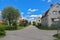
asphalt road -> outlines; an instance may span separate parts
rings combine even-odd
[[[53,30],[41,30],[33,26],[28,26],[30,27],[27,27],[21,30],[11,31],[5,31],[7,32],[5,37],[4,38],[0,38],[0,40],[55,40],[57,39],[52,36],[53,35],[57,33],[57,31],[55,30],[51,31]]]

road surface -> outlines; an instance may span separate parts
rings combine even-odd
[[[57,31],[55,30],[51,31],[53,30],[41,30],[37,28],[34,26],[30,26],[28,27],[27,27],[21,30],[10,31],[6,31],[6,36],[4,38],[0,38],[0,40],[55,40],[57,39],[52,36],[53,35],[57,33]]]

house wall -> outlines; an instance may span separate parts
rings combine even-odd
[[[36,21],[36,25],[38,25],[38,23],[41,23],[41,18],[39,17]]]
[[[3,20],[0,20],[0,24],[3,23]]]
[[[48,26],[51,26],[53,22],[52,19],[52,18],[56,18],[60,17],[59,10],[60,12],[60,6],[58,5],[54,5],[50,10],[48,14]],[[56,11],[56,13],[53,12]],[[57,8],[57,6],[58,6],[58,7]]]
[[[48,26],[48,16],[47,16],[43,18],[42,17],[41,22],[42,26]]]

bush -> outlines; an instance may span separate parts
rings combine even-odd
[[[34,21],[33,23],[34,27],[36,24]]]
[[[6,25],[5,30],[17,30],[17,27],[15,26],[7,26]]]
[[[31,25],[31,22],[28,22],[28,25]]]
[[[56,35],[52,35],[55,37],[59,39],[60,39],[60,34],[54,34]]]
[[[4,28],[0,27],[0,36],[4,36],[5,35],[5,31]]]
[[[9,26],[4,24],[0,24],[0,27],[4,28],[6,30],[16,30],[17,28],[17,26]]]
[[[41,23],[36,24],[38,25],[34,25],[38,28],[41,28],[41,26],[42,28]]]
[[[57,30],[57,27],[53,26],[49,27],[47,27],[51,30]]]

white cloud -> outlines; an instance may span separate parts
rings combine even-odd
[[[53,0],[48,0],[48,2],[51,2]]]
[[[28,9],[28,12],[34,12],[38,11],[38,9]]]
[[[41,0],[44,1],[51,2],[53,0]]]
[[[28,19],[26,17],[22,17],[22,19]]]
[[[21,16],[23,19],[23,16],[24,12],[21,12]]]
[[[35,18],[39,17],[42,17],[41,13],[40,15],[33,15],[29,16],[32,18],[37,17]]]
[[[32,15],[29,17],[33,18],[38,16],[37,15]]]
[[[35,18],[31,18],[31,20],[33,19]]]
[[[34,21],[34,18],[28,18],[30,19],[26,19],[29,21]]]
[[[42,15],[40,14],[38,15],[30,15],[29,17],[29,15],[25,17],[22,17],[22,19],[27,19],[28,21],[32,21],[30,20],[34,21],[36,19],[34,18],[42,17]]]
[[[38,14],[38,17],[42,17],[41,13],[39,16]]]
[[[36,18],[40,17],[41,19],[42,15],[40,14],[38,15],[31,15],[29,20],[34,21],[36,21]]]
[[[28,9],[27,15],[28,14],[32,14],[30,13],[36,12],[39,10],[37,9],[30,9],[32,8]]]
[[[24,12],[21,12],[21,14],[24,14]]]
[[[31,14],[31,12],[27,12],[27,14]]]

